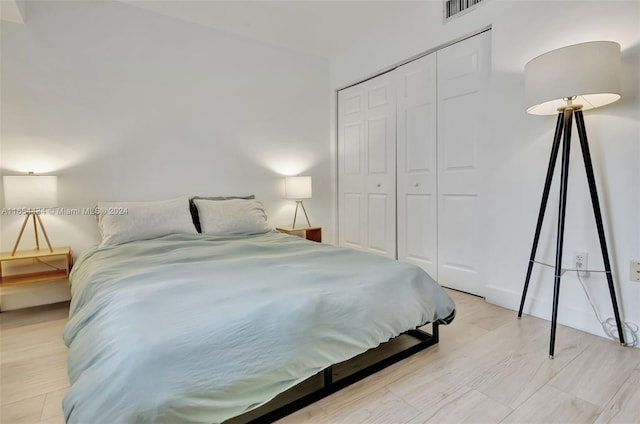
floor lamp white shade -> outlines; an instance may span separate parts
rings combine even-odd
[[[57,206],[58,200],[58,191],[57,176],[41,176],[29,175],[27,176],[3,176],[3,183],[5,203],[5,207],[10,208],[40,208],[53,207]]]
[[[525,100],[528,113],[538,115],[554,115],[558,113],[558,109],[567,105],[566,99],[573,99],[573,105],[582,105],[582,110],[587,110],[603,106],[617,101],[620,97],[620,79],[621,63],[620,46],[617,42],[605,41],[596,41],[573,45],[557,49],[538,56],[527,63],[525,67]]]

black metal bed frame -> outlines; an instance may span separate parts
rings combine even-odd
[[[455,310],[449,317],[432,323],[432,332],[429,333],[418,328],[409,330],[395,338],[349,360],[329,366],[318,374],[294,386],[291,390],[315,378],[322,374],[322,386],[317,389],[290,402],[271,410],[269,409],[271,402],[230,420],[234,423],[259,424],[268,424],[280,419],[363,379],[381,370],[431,346],[436,345],[439,341],[439,325],[452,322],[455,315]],[[419,341],[418,343],[393,354],[343,377],[338,380],[334,380],[334,367],[350,363],[363,355],[376,350],[403,335],[408,335]],[[248,418],[255,415],[257,411],[264,408],[268,410],[263,414],[253,418]],[[248,416],[246,420],[242,420],[245,415]]]

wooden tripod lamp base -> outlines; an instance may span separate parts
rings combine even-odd
[[[24,230],[30,218],[32,218],[36,245],[36,250],[40,250],[39,238],[38,233],[38,223],[45,238],[49,251],[53,254],[53,249],[41,219],[38,213],[28,212],[26,216],[21,227],[19,234],[12,251],[11,256],[14,256],[16,252],[24,232]]]

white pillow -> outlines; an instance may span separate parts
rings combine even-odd
[[[261,202],[251,199],[209,200],[195,198],[194,201],[198,210],[200,225],[203,233],[215,235],[241,235],[265,233],[272,229],[267,222],[267,217]]]
[[[111,246],[137,240],[151,239],[169,234],[180,233],[197,234],[190,212],[188,196],[168,200],[149,202],[104,202],[98,203],[98,224],[102,239],[101,246]]]

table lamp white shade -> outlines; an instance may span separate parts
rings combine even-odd
[[[296,200],[312,198],[312,176],[293,176],[291,177],[286,177],[285,182],[285,190],[287,198]]]
[[[620,44],[609,41],[598,41],[572,45],[551,51],[534,58],[525,65],[525,94],[527,113],[541,115],[556,115],[559,108],[567,105],[566,98],[575,98],[572,103],[582,105],[582,110],[587,110],[603,106],[617,101],[620,97],[620,75],[621,67]]]
[[[58,191],[57,176],[43,176],[29,175],[27,176],[3,176],[3,184],[5,203],[5,207],[10,208],[40,208],[53,207],[57,206],[58,200]]]

